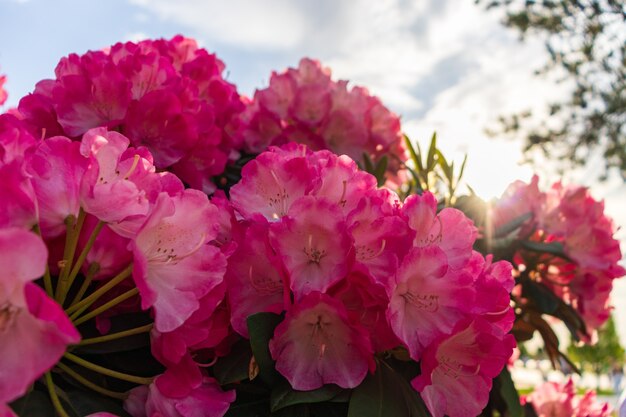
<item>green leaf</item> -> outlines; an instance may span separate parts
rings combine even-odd
[[[299,404],[284,408],[271,413],[270,417],[310,417],[311,415],[309,407],[307,404]]]
[[[419,151],[419,144],[417,144],[418,148],[418,152],[416,152],[414,147],[413,146],[409,137],[405,135],[404,136],[404,140],[412,160],[415,164],[415,165],[418,170],[418,172],[422,172],[424,170],[423,167],[421,159],[421,151]]]
[[[551,254],[567,260],[570,258],[565,254],[563,246],[560,242],[549,242],[547,243],[543,242],[525,241],[521,241],[521,246],[526,249],[534,252]]]
[[[437,136],[435,131],[432,136],[426,162],[426,171],[428,172],[432,171],[435,166],[435,159],[437,148],[436,144],[437,140]]]
[[[274,361],[271,357],[269,349],[269,341],[273,336],[274,330],[279,323],[283,320],[283,316],[273,313],[258,313],[248,317],[247,322],[252,352],[260,371],[259,375],[263,381],[272,386],[275,385],[283,379],[275,369]]]
[[[233,345],[230,354],[219,359],[213,368],[215,378],[222,385],[233,383],[248,379],[249,365],[252,357],[252,353],[249,342],[246,340],[242,339]]]
[[[510,417],[523,417],[523,410],[520,401],[519,395],[512,380],[511,375],[506,366],[505,366],[498,377],[500,384],[500,394],[503,400],[505,401]]]
[[[543,284],[528,279],[522,280],[522,286],[523,296],[533,301],[537,306],[538,310],[542,313],[553,315],[556,311],[560,303],[560,299],[547,287]]]
[[[10,406],[19,417],[57,417],[48,395],[39,391],[33,390],[21,398],[20,398],[12,402]]]
[[[88,391],[78,390],[66,392],[72,407],[80,417],[99,412],[108,412],[120,417],[131,417],[123,408],[121,404],[115,401]]]
[[[382,186],[385,182],[385,174],[388,164],[388,158],[385,154],[378,162],[375,168],[373,173],[377,180],[377,184],[378,186]]]
[[[364,168],[365,171],[371,174],[374,174],[375,168],[374,170],[374,165],[368,153],[364,152],[363,154]]]
[[[343,392],[345,390],[337,385],[331,384],[325,385],[318,389],[310,391],[300,391],[294,390],[288,382],[285,381],[272,390],[270,401],[270,407],[272,412],[276,411],[283,408],[297,404],[312,403],[322,402],[331,400]]]
[[[363,382],[357,387],[353,391],[349,405],[348,417],[428,417],[429,414],[420,396],[400,374],[383,361],[377,361],[377,368],[374,374],[368,374]]]
[[[518,229],[527,221],[532,218],[533,214],[532,212],[528,212],[512,220],[497,228],[494,232],[494,237],[498,238],[500,237],[504,237],[508,235],[512,232]]]

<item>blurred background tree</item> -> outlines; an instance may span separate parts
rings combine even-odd
[[[588,344],[579,346],[572,344],[567,349],[570,359],[577,364],[580,369],[586,368],[599,375],[610,373],[614,370],[623,369],[625,350],[621,345],[615,327],[615,323],[612,315],[598,332],[598,342],[593,345]]]
[[[560,161],[560,169],[584,165],[594,151],[602,152],[606,165],[600,178],[605,178],[609,168],[616,167],[626,181],[626,2],[621,0],[475,0],[487,9],[505,8],[504,24],[520,32],[522,40],[529,36],[541,36],[550,58],[545,66],[537,70],[537,74],[556,74],[561,82],[567,82],[574,86],[568,99],[548,104],[547,115],[541,115],[542,123],[533,123],[530,111],[500,117],[498,127],[488,132],[494,135],[506,135],[525,138],[525,152],[529,157],[534,150],[539,150],[550,159]]]

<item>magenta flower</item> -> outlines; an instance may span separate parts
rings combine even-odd
[[[6,101],[8,97],[8,95],[5,89],[4,90],[4,85],[6,81],[6,76],[2,75],[1,77],[0,75],[0,106],[2,106]]]
[[[522,398],[522,402],[531,404],[538,417],[608,417],[612,415],[610,407],[608,403],[601,403],[597,401],[595,392],[591,391],[586,392],[582,397],[577,395],[574,384],[571,378],[566,383],[547,382],[539,386],[530,394]]]
[[[3,270],[0,283],[0,404],[17,398],[24,394],[32,383],[55,364],[66,350],[67,345],[77,343],[81,337],[58,304],[47,297],[42,289],[30,282],[44,274],[47,255],[46,247],[39,237],[30,232],[14,228],[0,229],[0,264]]]
[[[348,232],[346,224],[339,208],[324,199],[317,199],[311,196],[305,196],[297,200],[291,207],[287,215],[278,223],[274,223],[270,228],[270,238],[272,245],[277,251],[288,274],[290,287],[298,300],[311,291],[317,291],[324,292],[333,284],[344,278],[350,269],[354,260],[354,252],[352,238]]]
[[[395,281],[390,289],[390,301],[387,317],[395,334],[406,344],[413,359],[419,360],[424,349],[439,337],[450,334],[456,324],[470,313],[476,295],[471,275],[465,271],[454,270],[448,267],[447,259],[444,252],[436,246],[423,248],[413,248],[404,259],[396,274]]]
[[[421,361],[421,374],[412,381],[412,385],[420,392],[433,417],[473,417],[479,414],[487,403],[493,380],[501,372],[512,352],[516,342],[511,334],[505,335],[501,331],[479,317],[466,327],[456,331],[450,336],[430,345],[425,351]]]
[[[172,169],[188,184],[208,192],[215,191],[215,186],[209,178],[223,172],[226,162],[238,159],[242,143],[235,133],[239,122],[236,117],[245,108],[234,86],[221,77],[225,66],[217,57],[198,47],[194,40],[177,36],[170,40],[147,40],[136,43],[118,43],[104,51],[90,51],[82,55],[73,54],[62,59],[55,70],[55,79],[39,82],[33,93],[20,100],[19,111],[38,136],[45,137],[61,135],[77,139],[92,128],[103,127],[118,131],[128,137],[133,147],[146,146],[154,156],[155,165],[160,169]]]
[[[289,380],[292,387],[297,390],[310,390],[318,388],[325,384],[333,383],[345,388],[354,388],[364,379],[368,370],[374,367],[371,343],[367,332],[363,327],[349,319],[346,311],[341,303],[326,295],[313,291],[290,309],[287,313],[284,321],[275,329],[274,336],[269,345],[271,354],[276,361],[276,369]]]
[[[133,277],[142,297],[142,308],[155,307],[155,328],[162,332],[170,332],[179,326],[199,308],[199,299],[221,283],[226,266],[225,258],[218,248],[207,244],[216,237],[218,228],[214,220],[216,216],[216,208],[208,200],[206,195],[198,191],[188,189],[178,196],[172,197],[165,193],[160,194],[151,213],[131,244],[134,257]]]
[[[284,302],[285,282],[286,278],[282,272],[280,265],[280,258],[274,252],[269,241],[269,225],[260,218],[257,222],[253,222],[245,231],[245,235],[242,239],[238,239],[239,244],[236,250],[229,258],[225,280],[228,286],[228,296],[232,311],[231,323],[235,331],[248,338],[247,317],[258,312],[268,312],[281,313],[285,308]]]
[[[472,254],[472,246],[477,236],[477,230],[470,219],[457,209],[445,208],[437,214],[437,199],[432,193],[426,192],[422,195],[411,195],[404,201],[403,212],[408,221],[409,227],[416,232],[414,245],[418,247],[437,246],[446,254],[450,268],[457,269],[463,267]]]
[[[134,417],[222,417],[228,410],[231,404],[235,399],[235,390],[223,392],[215,379],[203,375],[194,363],[189,359],[176,366],[168,368],[165,373],[157,377],[155,381],[148,386],[143,385],[133,389],[125,403],[125,409]]]
[[[41,142],[28,161],[28,168],[32,177],[31,182],[35,191],[39,208],[39,223],[43,236],[50,238],[58,236],[64,233],[66,229],[65,220],[69,215],[78,216],[80,207],[80,186],[90,160],[80,153],[80,144],[64,137],[55,137]]]

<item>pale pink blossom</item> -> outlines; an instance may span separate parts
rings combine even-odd
[[[42,289],[30,282],[44,274],[47,255],[47,250],[41,238],[30,232],[16,228],[0,229],[0,262],[3,272],[0,279],[0,403],[8,402],[25,394],[29,386],[60,359],[69,344],[74,344],[80,340],[80,336],[60,306],[48,297]]]
[[[289,380],[292,387],[297,390],[313,390],[325,384],[333,383],[345,388],[354,388],[362,382],[369,369],[373,369],[373,352],[368,333],[362,326],[350,320],[345,309],[341,303],[326,295],[313,291],[290,309],[287,313],[283,322],[275,329],[274,338],[270,340],[269,346],[272,358],[276,360],[276,369]]]
[[[141,295],[143,309],[153,307],[155,311],[155,328],[163,333],[171,331],[179,326],[199,308],[199,299],[222,282],[226,264],[224,256],[217,247],[207,244],[217,236],[216,209],[208,200],[207,196],[199,191],[188,189],[178,196],[172,197],[165,193],[160,194],[148,218],[131,243],[134,259],[133,277]]]

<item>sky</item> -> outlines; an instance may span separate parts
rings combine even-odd
[[[530,38],[522,44],[517,34],[501,25],[499,11],[486,12],[470,0],[263,0],[55,0],[0,0],[0,74],[7,74],[8,107],[15,106],[21,97],[31,91],[38,80],[52,77],[55,65],[62,56],[106,47],[116,42],[161,37],[169,38],[179,33],[194,38],[226,63],[226,78],[237,85],[241,94],[252,95],[255,89],[267,87],[271,72],[297,66],[299,59],[306,56],[318,59],[331,69],[335,79],[348,79],[354,85],[365,86],[389,108],[401,116],[403,131],[425,148],[433,132],[437,132],[439,144],[448,159],[460,161],[468,153],[465,179],[480,196],[487,199],[499,196],[509,183],[517,179],[528,181],[534,172],[530,166],[522,165],[521,142],[488,138],[484,131],[500,115],[525,110],[541,110],[547,102],[566,95],[568,86],[534,76],[533,71],[545,63],[546,55],[541,40]],[[599,185],[594,182],[594,167],[568,173],[568,180],[592,187],[594,196],[605,199],[607,212],[626,228],[626,192],[620,179]],[[626,345],[626,280],[616,282],[614,294],[619,332]],[[544,176],[542,183],[546,186],[559,178]],[[626,232],[623,228],[617,235],[626,242]]]

